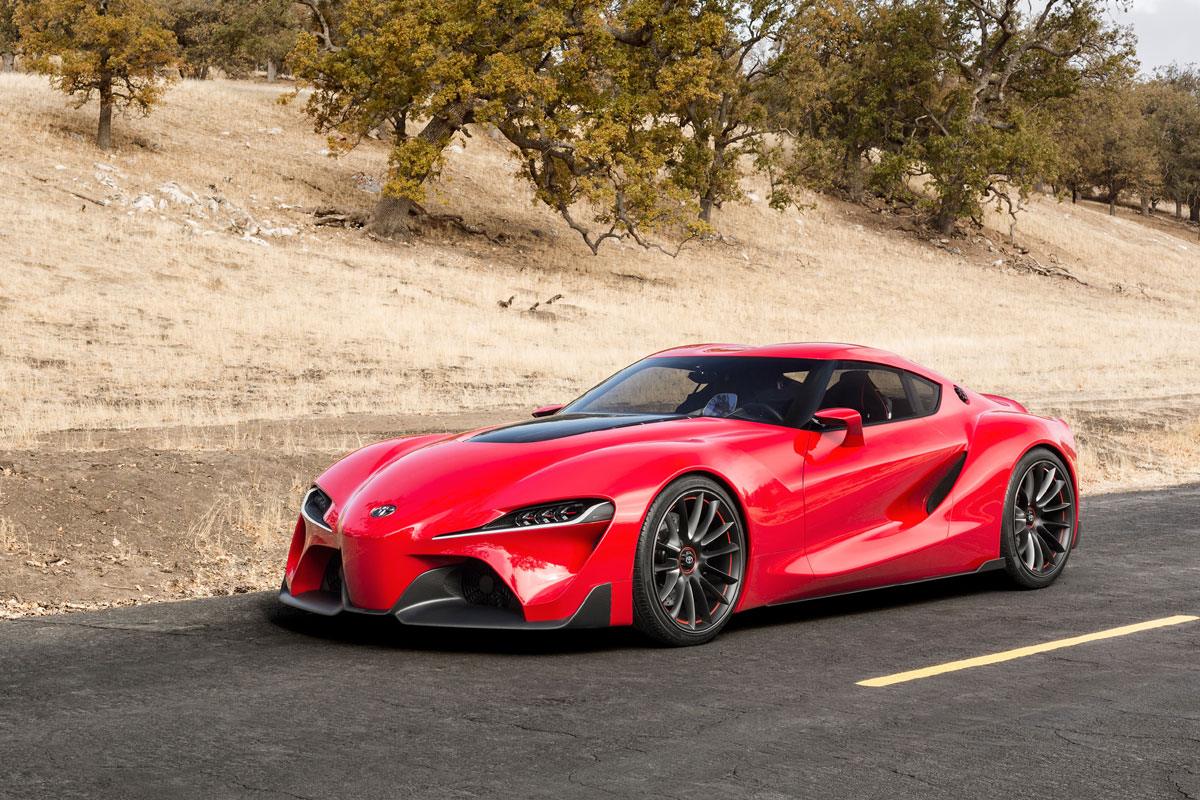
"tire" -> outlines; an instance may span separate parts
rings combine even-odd
[[[723,487],[704,476],[695,475],[679,478],[662,490],[649,507],[640,533],[634,562],[633,593],[635,626],[654,641],[671,646],[692,646],[710,641],[728,624],[744,583],[748,555],[744,523],[735,501]]]
[[[1017,586],[1027,589],[1039,589],[1050,585],[1062,574],[1070,555],[1077,520],[1077,492],[1070,473],[1060,456],[1045,448],[1039,447],[1031,450],[1018,461],[1011,474],[1001,517],[1000,555],[1005,559],[1005,571]]]

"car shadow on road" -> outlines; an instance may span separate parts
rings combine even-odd
[[[405,626],[390,617],[343,614],[325,618],[287,607],[270,598],[263,610],[271,624],[295,634],[330,643],[417,651],[525,656],[577,654],[630,649],[656,649],[652,642],[630,627],[599,629],[543,631],[497,630]],[[1002,574],[988,573],[868,591],[747,611],[736,615],[721,636],[735,636],[740,632],[768,631],[816,621],[865,614],[884,614],[907,607],[1011,592]]]
[[[1014,590],[1003,572],[989,572],[927,581],[906,585],[875,589],[754,609],[736,615],[725,631],[748,630],[805,623],[824,619],[841,618],[862,614],[883,614],[907,607],[969,599],[1008,594]]]

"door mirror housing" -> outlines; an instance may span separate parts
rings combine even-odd
[[[564,407],[562,403],[555,405],[550,405],[539,408],[532,412],[532,416],[538,418],[550,416],[556,413]]]
[[[844,424],[846,428],[846,434],[841,444],[844,447],[859,447],[864,445],[862,416],[859,412],[848,408],[831,408],[820,410],[814,415],[814,419],[824,424]]]

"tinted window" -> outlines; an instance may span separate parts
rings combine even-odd
[[[910,380],[917,412],[921,416],[932,414],[937,410],[940,400],[941,387],[937,384],[910,373],[906,373]]]
[[[845,407],[858,411],[866,424],[909,419],[930,414],[936,410],[940,396],[940,387],[906,371],[874,364],[847,362],[840,362],[831,375],[825,395],[820,404],[821,408]]]
[[[775,424],[799,425],[810,419],[824,385],[822,376],[829,363],[801,359],[719,356],[706,357],[659,357],[646,359],[623,370],[564,408],[562,413],[609,414],[644,414],[725,416]]]

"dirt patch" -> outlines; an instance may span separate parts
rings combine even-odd
[[[257,422],[244,425],[126,431],[65,432],[46,437],[37,450],[0,451],[0,616],[18,616],[112,605],[268,589],[278,584],[300,497],[317,473],[350,449],[396,435],[473,429],[522,417],[522,410],[496,410],[469,414],[380,416],[364,415],[300,422]]]

